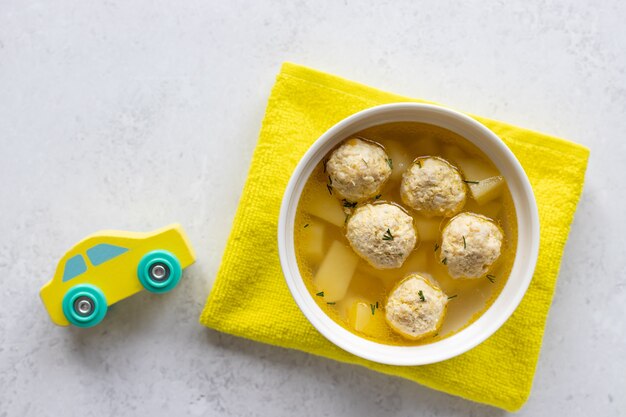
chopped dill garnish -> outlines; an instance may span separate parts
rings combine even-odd
[[[350,216],[351,215],[347,214],[346,213],[344,221],[344,225],[346,225],[348,220],[349,220]]]
[[[330,184],[327,184],[327,188],[331,196],[333,194],[332,187]]]
[[[420,160],[416,160],[415,163],[421,170],[422,166],[422,165]]]
[[[466,180],[462,180],[467,184],[479,184],[479,181],[474,181]]]
[[[362,160],[367,167],[368,165],[368,164],[366,160],[362,158]]]
[[[374,199],[376,200],[381,199],[379,198],[383,195],[381,194],[379,194],[375,196]]]
[[[380,302],[376,301],[376,306],[377,310],[379,307],[379,303]]]
[[[322,291],[317,293],[316,292],[316,296],[324,297],[324,291]]]
[[[447,257],[444,257],[442,261],[441,260],[442,264],[447,265]]]
[[[371,312],[373,316],[375,314],[376,306],[374,304],[370,304]]]
[[[435,337],[436,337],[440,334],[438,333],[436,333],[432,336]]]
[[[435,243],[434,248],[434,252],[436,252],[439,248],[439,247],[438,243]]]
[[[464,249],[468,248],[467,247],[466,243],[466,239],[464,235],[463,237],[463,241]]]
[[[332,179],[330,175],[328,176],[329,184],[330,185],[332,185],[333,181],[332,183]]]
[[[310,227],[309,226],[308,222],[307,224],[304,225],[304,228]]]
[[[496,282],[495,281],[495,278],[497,278],[493,275],[489,274],[485,276],[487,277],[486,278],[492,283]]]
[[[448,299],[449,300],[456,298],[458,296],[456,293],[455,295],[449,296]]]
[[[425,302],[426,300],[425,298],[422,290],[419,290],[418,293],[419,297],[421,302]]]
[[[343,204],[343,207],[352,208],[356,207],[357,203],[355,202],[351,202],[345,199],[342,200]]]
[[[393,162],[391,158],[387,158],[387,164],[389,165],[390,169],[393,169]]]
[[[337,303],[335,302],[327,302],[327,305],[334,305]]]
[[[323,172],[326,173],[327,171],[327,167],[328,159],[324,159],[323,162]]]
[[[389,227],[383,236],[382,240],[387,241],[389,241],[394,240],[394,236],[391,233]]]

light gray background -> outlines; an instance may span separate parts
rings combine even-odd
[[[520,416],[624,416],[626,383],[624,204],[626,177],[626,2],[470,1],[323,1],[317,2],[0,0],[0,347],[0,416],[191,415],[501,416],[504,412],[356,367],[223,335],[199,326],[198,317],[217,270],[257,138],[268,96],[281,62],[294,61],[398,93],[433,100],[461,109],[567,138],[592,148],[586,184],[566,249],[531,397]],[[57,261],[70,246],[88,233],[105,228],[149,230],[176,221],[183,222],[200,257],[187,272],[180,288],[164,297],[141,293],[116,306],[98,328],[83,330],[54,327],[49,321],[36,292],[52,275]]]

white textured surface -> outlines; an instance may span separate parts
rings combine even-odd
[[[0,416],[147,415],[347,415],[499,416],[506,413],[364,369],[218,334],[196,323],[225,244],[274,77],[282,61],[291,60],[406,95],[422,97],[468,111],[569,138],[592,148],[587,182],[566,250],[531,397],[520,416],[619,416],[626,410],[626,275],[625,170],[626,146],[626,3],[615,0],[599,2],[509,1],[470,1],[455,5],[447,1],[344,2],[138,1],[51,1],[1,0],[0,5],[0,209]],[[36,290],[51,276],[57,260],[69,246],[90,232],[104,228],[148,230],[178,220],[184,224],[201,258],[188,270],[180,288],[165,297],[142,293],[116,306],[102,325],[86,331],[53,327],[48,321]]]

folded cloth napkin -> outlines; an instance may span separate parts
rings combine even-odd
[[[287,183],[297,163],[313,142],[331,126],[354,113],[380,104],[407,101],[422,102],[375,89],[298,65],[286,63],[282,68],[270,97],[257,146],[219,271],[200,320],[202,324],[220,331],[270,344],[296,349],[344,362],[362,365],[377,371],[406,378],[432,388],[511,411],[518,410],[528,398],[538,358],[547,316],[554,290],[563,250],[582,188],[589,151],[582,146],[557,138],[481,117],[474,117],[496,133],[509,147],[520,161],[530,179],[538,204],[541,229],[539,258],[534,276],[525,297],[510,319],[490,338],[472,350],[446,361],[425,366],[405,367],[383,365],[359,358],[333,345],[312,327],[294,302],[283,278],[277,252],[277,226],[280,203]]]

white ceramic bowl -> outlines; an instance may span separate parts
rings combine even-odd
[[[421,365],[443,361],[468,351],[492,335],[509,317],[517,307],[529,285],[535,268],[539,244],[539,224],[536,203],[531,187],[523,169],[511,151],[494,133],[475,120],[465,115],[439,106],[413,103],[399,103],[379,106],[359,112],[338,123],[321,136],[306,153],[297,166],[287,186],[281,206],[278,228],[278,246],[281,265],[286,281],[294,299],[303,313],[317,330],[334,344],[355,355],[380,363],[395,365]],[[419,346],[394,346],[378,343],[359,337],[343,328],[326,315],[310,294],[300,274],[295,255],[294,242],[294,224],[297,207],[303,187],[315,167],[332,148],[352,134],[370,127],[391,122],[420,122],[436,125],[452,131],[471,141],[491,159],[506,180],[513,198],[518,222],[518,237],[516,257],[508,280],[501,293],[489,309],[474,323],[450,337],[433,343]]]

